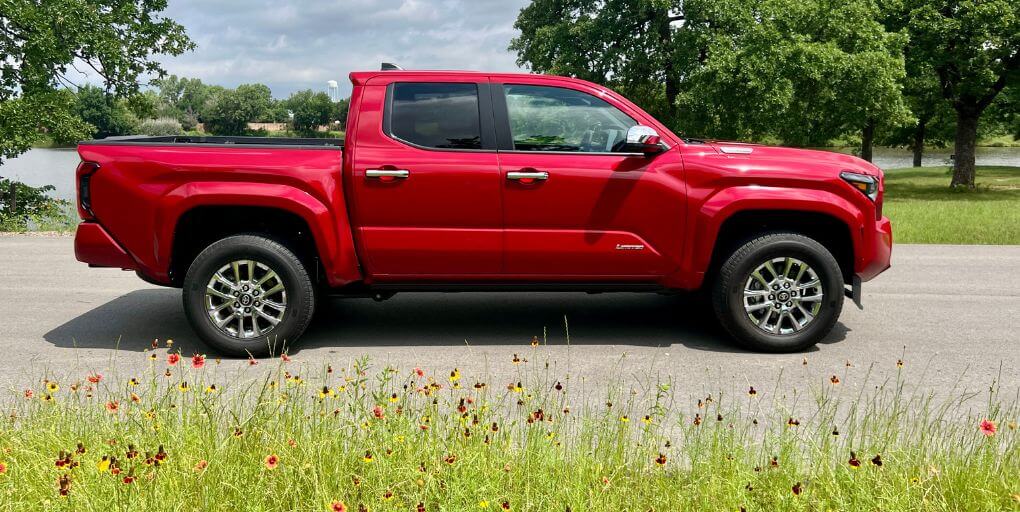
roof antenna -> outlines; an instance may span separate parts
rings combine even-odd
[[[384,71],[402,70],[404,69],[395,64],[386,62],[383,62],[381,66],[381,70]]]

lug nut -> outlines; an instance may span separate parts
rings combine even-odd
[[[261,305],[260,301],[255,301],[253,305],[257,307]]]
[[[249,313],[251,312],[251,308],[249,307],[245,307],[244,310],[245,313]]]
[[[792,301],[787,303],[787,307],[792,307],[793,305]]]
[[[771,294],[768,297],[769,300],[773,300],[775,299],[775,295]]]
[[[236,298],[237,297],[240,295],[240,292],[236,291],[234,291],[233,294]]]
[[[788,283],[786,283],[782,286],[786,289],[789,289],[790,288],[790,284]]]
[[[233,305],[233,307],[237,308],[240,307],[240,306],[239,302],[235,302]]]

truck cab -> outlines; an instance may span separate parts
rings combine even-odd
[[[78,259],[93,265],[132,269],[149,282],[183,288],[184,308],[198,335],[224,354],[261,355],[297,341],[322,294],[384,298],[400,291],[545,290],[674,292],[704,290],[725,329],[748,349],[771,351],[803,350],[825,336],[836,322],[846,295],[859,302],[861,284],[889,267],[892,241],[889,220],[882,216],[883,174],[867,161],[834,153],[682,138],[622,96],[602,86],[572,78],[524,74],[387,70],[351,73],[353,88],[345,140],[229,137],[129,137],[80,143]]]

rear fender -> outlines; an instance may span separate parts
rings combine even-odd
[[[174,228],[185,213],[197,207],[208,206],[246,206],[278,209],[299,216],[308,226],[314,239],[318,255],[326,273],[326,278],[330,286],[342,286],[361,279],[361,275],[346,210],[341,200],[334,213],[323,203],[306,192],[288,185],[267,183],[242,183],[191,182],[181,185],[166,194],[156,215],[155,224],[160,231],[155,240],[174,240]],[[157,249],[161,268],[169,269],[172,252],[172,244]]]

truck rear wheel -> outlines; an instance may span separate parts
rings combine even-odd
[[[183,299],[185,312],[194,330],[203,340],[220,353],[232,356],[263,356],[282,352],[302,334],[310,322],[315,306],[314,287],[305,266],[293,252],[276,241],[254,235],[238,235],[219,240],[201,252],[188,269],[183,285]]]
[[[841,312],[844,296],[842,275],[838,264],[830,252],[815,240],[797,234],[777,233],[762,236],[748,242],[735,251],[722,265],[713,288],[713,305],[720,323],[739,343],[748,349],[765,352],[794,352],[813,346],[831,331]]]

